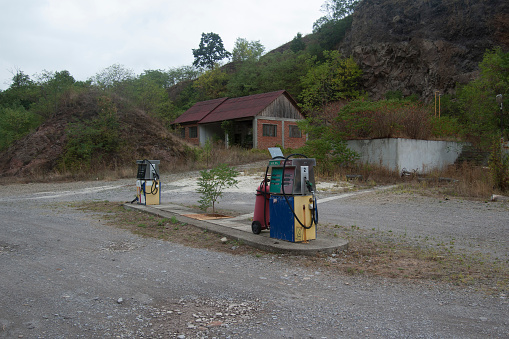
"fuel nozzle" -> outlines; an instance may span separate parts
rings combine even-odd
[[[306,180],[306,186],[309,192],[314,193],[313,187],[312,183],[308,180]]]

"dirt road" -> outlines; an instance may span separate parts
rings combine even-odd
[[[274,255],[260,256],[236,256],[145,238],[108,226],[96,216],[73,209],[72,202],[92,200],[128,201],[132,199],[134,187],[131,180],[109,182],[13,185],[0,187],[0,338],[102,338],[106,337],[141,338],[249,337],[260,338],[329,338],[374,337],[452,338],[509,337],[509,301],[504,293],[487,293],[430,282],[404,283],[389,279],[345,276],[334,274],[322,268],[304,267],[280,260]],[[372,220],[397,220],[391,224],[405,225],[405,206],[397,192],[384,192],[331,200],[331,207],[323,207],[324,215],[346,215],[338,209],[346,204],[357,211],[344,219],[346,225],[354,215],[356,226],[373,228]],[[502,222],[509,220],[507,205],[492,205],[484,210],[481,201],[473,205],[447,202],[449,213],[434,213],[447,225],[466,223],[465,213],[481,214],[485,220],[490,216]],[[163,177],[165,193],[163,199],[178,198],[180,202],[193,201],[193,192],[174,194],[180,188],[177,178]],[[220,205],[234,200],[239,211],[249,211],[253,193],[231,190]],[[505,248],[509,232],[507,223],[488,233],[497,250]],[[415,217],[420,223],[414,232],[433,233],[434,229],[426,230],[422,217]],[[410,204],[415,209],[423,203],[430,203],[418,197]],[[478,246],[479,232],[469,236],[473,245]],[[380,227],[396,227],[380,221]],[[468,226],[469,230],[476,231],[476,227]],[[323,198],[334,195],[328,192]]]

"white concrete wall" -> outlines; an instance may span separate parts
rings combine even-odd
[[[216,136],[220,136],[224,135],[224,131],[221,129],[221,125],[219,124],[207,124],[206,126],[200,125],[198,125],[199,131],[199,139],[200,145],[202,148],[205,144],[207,140],[209,140],[213,141],[214,137]]]
[[[404,168],[408,171],[416,171],[420,173],[425,173],[435,169],[441,169],[448,165],[453,164],[460,154],[464,143],[408,139],[392,139],[354,140],[348,141],[348,147],[359,154],[361,162],[378,165],[401,172]]]

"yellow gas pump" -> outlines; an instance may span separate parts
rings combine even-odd
[[[159,168],[160,160],[137,160],[138,166],[136,188],[137,186],[137,192],[135,201],[139,204],[146,205],[160,205],[161,185],[159,177]]]

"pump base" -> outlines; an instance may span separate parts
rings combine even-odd
[[[145,205],[160,205],[160,192],[161,184],[159,180],[137,180],[136,187],[137,185],[137,198],[138,204]]]
[[[280,195],[272,195],[270,199],[270,237],[276,239],[294,242],[304,242],[316,239],[316,226],[314,222],[312,224],[313,206],[313,201],[312,196],[287,196],[288,204],[284,196]],[[302,226],[297,219],[298,218],[301,223],[307,227],[311,226],[308,230]],[[294,215],[290,206],[294,209],[295,215]]]

